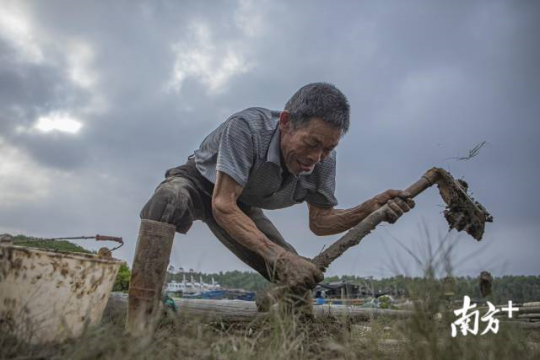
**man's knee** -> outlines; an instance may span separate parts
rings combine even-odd
[[[166,212],[167,207],[171,205],[175,205],[176,199],[176,195],[171,187],[169,186],[160,185],[141,211],[140,215],[141,219],[145,219],[157,221],[163,221],[164,216]]]
[[[177,231],[185,233],[191,226],[193,221],[189,207],[189,195],[180,188],[168,182],[164,182],[157,188],[155,192],[140,212],[141,219],[145,219],[169,223],[177,226]]]

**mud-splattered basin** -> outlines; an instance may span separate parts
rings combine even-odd
[[[9,244],[0,244],[0,330],[16,335],[20,339],[35,344],[63,340],[69,337],[79,336],[87,325],[100,322],[120,266],[125,262],[115,259],[103,259],[96,255],[77,253],[55,252],[16,246]]]

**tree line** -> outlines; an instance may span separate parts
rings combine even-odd
[[[500,277],[493,277],[492,292],[484,299],[496,304],[503,304],[511,300],[516,303],[540,301],[540,276],[523,276],[508,275]],[[412,297],[413,293],[412,289],[417,288],[419,284],[425,282],[425,277],[406,277],[401,275],[379,279],[360,277],[352,275],[344,275],[342,276],[329,276],[322,282],[327,283],[345,281],[361,285],[368,296],[373,295],[387,294],[398,297]],[[270,284],[264,277],[257,273],[246,271],[240,271],[236,270],[216,273],[186,272],[186,280],[190,281],[192,275],[197,282],[201,279],[207,283],[211,283],[212,278],[223,287],[256,291],[267,288]],[[466,295],[472,298],[481,299],[479,277],[461,276],[459,277],[452,277],[450,283],[445,279],[434,279],[434,284],[439,287],[452,299],[462,299]],[[167,279],[181,282],[185,273],[169,274]]]

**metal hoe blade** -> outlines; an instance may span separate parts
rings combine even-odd
[[[446,204],[446,208],[443,213],[449,225],[450,229],[455,229],[458,231],[465,231],[478,241],[482,239],[484,232],[486,222],[493,222],[493,218],[481,204],[467,194],[468,184],[463,180],[455,180],[446,170],[438,169],[439,178],[436,182],[438,186],[441,196]]]

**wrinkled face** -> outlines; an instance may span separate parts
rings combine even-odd
[[[306,124],[301,125],[295,129],[290,121],[288,112],[284,111],[280,115],[281,149],[287,169],[293,174],[298,175],[302,173],[311,173],[318,162],[322,162],[338,144],[341,136],[341,130],[333,126],[326,123],[321,118],[313,118]]]

